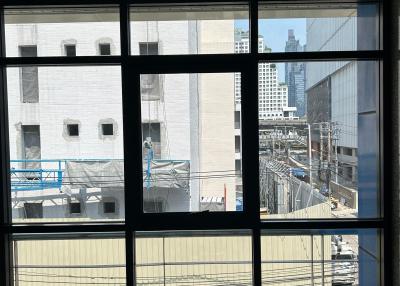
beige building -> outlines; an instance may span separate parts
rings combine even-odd
[[[216,285],[252,285],[252,264],[251,237],[248,233],[230,233],[210,234],[182,233],[181,235],[164,233],[138,234],[136,241],[136,277],[138,285],[197,285],[201,286]],[[16,286],[60,284],[66,285],[89,284],[125,285],[125,239],[82,239],[59,240],[46,238],[45,240],[23,240],[14,242],[15,261],[18,266],[15,270]],[[332,273],[330,236],[312,235],[263,235],[262,240],[262,277],[264,285],[308,285],[313,281],[317,284],[331,285]]]

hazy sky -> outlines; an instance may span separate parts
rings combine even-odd
[[[293,28],[296,39],[300,39],[300,44],[303,45],[306,43],[306,19],[273,19],[271,20],[260,20],[259,25],[259,34],[264,37],[264,42],[268,47],[272,49],[272,52],[283,52],[285,48],[286,42],[288,38],[288,30]],[[243,30],[248,30],[248,20],[239,20],[235,22],[235,27],[245,29]],[[284,80],[284,64],[279,64],[278,67],[279,76],[279,80],[283,82]]]

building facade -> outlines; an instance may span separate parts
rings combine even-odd
[[[8,68],[9,121],[10,131],[10,155],[12,162],[12,180],[13,218],[18,219],[42,218],[53,219],[73,218],[86,219],[121,219],[124,215],[123,157],[124,153],[123,136],[121,74],[119,66],[98,66],[72,67],[66,66],[44,67],[33,66]],[[234,112],[234,74],[225,73],[214,76],[207,74],[173,74],[141,75],[142,120],[144,186],[144,210],[149,212],[198,211],[210,208],[214,210],[236,210],[236,180],[232,175],[216,179],[198,177],[202,174],[235,169]],[[40,18],[8,15],[6,28],[8,56],[69,56],[114,55],[120,53],[119,24],[111,20],[80,22],[75,18],[57,23],[50,11]],[[180,54],[221,52],[234,53],[234,20],[218,21],[218,26],[212,21],[186,21],[133,21],[131,28],[137,32],[132,40],[132,53],[142,55],[175,53]],[[163,177],[163,173],[180,172],[188,178],[182,181],[175,175],[170,178]],[[203,201],[213,201],[202,206]]]
[[[290,105],[288,99],[288,86],[284,83],[279,82],[277,65],[273,63],[259,63],[259,87],[258,91],[259,109],[259,119],[274,119],[293,118],[296,110],[293,105]],[[249,33],[238,28],[235,32],[235,53],[249,53]],[[258,41],[258,52],[269,52],[271,51],[266,45],[262,36],[259,36]],[[235,79],[235,98],[238,98],[240,93],[240,81],[237,76]]]
[[[301,62],[285,62],[285,82],[288,87],[288,102],[289,106],[297,107],[296,115],[299,117],[304,117],[306,112],[306,104],[304,91],[305,85],[305,64]],[[288,40],[286,41],[285,52],[300,52],[304,51],[304,47],[300,43],[295,37],[294,30],[290,29],[288,32]]]
[[[307,116],[311,124],[316,124],[313,134],[313,141],[319,142],[321,135],[320,129],[318,125],[325,122],[329,122],[329,128],[333,132],[337,132],[337,139],[334,143],[335,147],[338,151],[338,172],[340,183],[350,186],[355,186],[357,181],[357,150],[358,146],[357,135],[358,126],[357,103],[357,62],[316,62],[306,64],[307,76],[306,81],[307,105]],[[355,38],[350,36],[349,30],[356,31],[357,19],[352,16],[347,17],[340,17],[333,19],[307,19],[307,47],[310,51],[319,50],[335,50],[339,44],[343,50],[352,50],[357,49],[357,43]],[[329,25],[328,20],[334,21],[334,25]],[[331,37],[333,33],[336,37]]]
[[[315,128],[312,135],[313,149],[319,150],[320,161],[330,161],[322,151],[328,154],[337,154],[337,167],[329,168],[333,174],[332,181],[336,180],[335,184],[347,185],[357,193],[357,210],[356,215],[361,218],[379,216],[379,205],[377,180],[378,144],[377,140],[378,112],[379,108],[376,100],[379,96],[379,64],[372,61],[340,61],[335,62],[311,62],[306,64],[306,72],[307,116],[310,124],[314,124]],[[307,51],[339,51],[372,50],[379,49],[379,21],[377,21],[379,13],[377,7],[373,5],[360,5],[344,13],[338,12],[337,16],[330,18],[310,18],[306,20],[307,30]],[[373,256],[377,257],[379,252],[379,240],[375,237],[368,238],[368,231],[364,231],[365,236],[359,241],[359,261],[372,261]],[[359,271],[360,275],[360,285],[372,285],[379,284],[379,274],[376,268],[367,263],[361,263]],[[334,142],[332,148],[321,147],[329,138]],[[335,138],[327,137],[331,134],[336,134]]]

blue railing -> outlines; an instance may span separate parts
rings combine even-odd
[[[11,190],[12,191],[31,191],[49,189],[57,189],[61,191],[63,184],[63,180],[66,162],[71,161],[83,161],[87,162],[94,161],[123,161],[123,159],[46,159],[40,159],[36,160],[10,160]],[[189,160],[171,160],[160,159],[152,161],[156,162],[185,162]],[[144,174],[147,174],[150,170],[144,169]]]
[[[57,189],[61,190],[63,179],[63,173],[66,160],[11,160],[10,163],[11,187],[11,191],[43,190],[46,189]],[[42,164],[48,165],[48,168],[42,168]],[[37,164],[39,168],[33,167],[28,167],[34,165]]]

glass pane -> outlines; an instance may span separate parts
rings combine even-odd
[[[241,189],[242,183],[240,170],[235,169],[236,159],[240,159],[240,125],[235,124],[235,111],[240,109],[240,89],[234,89],[235,73],[203,74],[147,74],[141,75],[143,161],[144,182],[143,191],[145,212],[237,211],[237,204],[241,205]]]
[[[259,63],[259,138],[261,217],[265,219],[282,218],[335,218],[380,217],[380,200],[378,188],[378,127],[377,102],[379,98],[379,62],[309,62]]]
[[[186,231],[188,232],[169,232],[137,233],[136,242],[136,281],[138,285],[173,285],[177,286],[190,285],[252,285],[252,261],[251,238],[248,232],[230,232],[224,231],[204,233]]]
[[[27,239],[13,241],[13,263],[14,285],[122,285],[126,285],[125,262],[125,239],[121,238],[79,238],[79,237],[71,239],[65,237],[53,237],[47,233],[45,237],[29,234]]]
[[[14,222],[45,221],[123,220],[125,211],[124,204],[123,140],[121,78],[120,66],[111,66],[69,67],[65,66],[43,67],[13,67],[7,69],[8,106],[9,114],[9,136],[11,167],[11,186],[12,214]],[[22,85],[26,81],[37,83],[33,84]],[[35,73],[25,73],[26,69],[35,71]]]
[[[224,54],[235,53],[235,29],[241,27],[248,30],[249,25],[248,18],[248,7],[244,5],[233,5],[175,6],[167,5],[169,6],[149,7],[132,7],[130,16],[131,22],[131,53],[134,55],[159,55],[182,54],[214,54],[219,53]]]
[[[110,48],[110,55],[120,55],[120,33],[119,12],[117,8],[47,8],[29,8],[25,7],[20,9],[5,9],[5,27],[6,53],[7,57],[44,56],[92,56],[101,55],[101,48],[103,44],[108,44]],[[27,47],[37,50],[36,54],[26,53],[22,50]]]
[[[380,48],[379,39],[379,9],[377,5],[371,4],[322,4],[317,5],[309,4],[297,4],[276,5],[269,3],[259,5],[259,52],[291,52],[314,51],[341,51],[364,50],[374,50]],[[244,41],[247,41],[245,36]]]
[[[352,233],[347,231],[345,232],[336,231],[329,234],[325,232],[310,234],[306,233],[302,234],[291,234],[285,235],[265,233],[261,238],[262,280],[262,285],[291,285],[295,286],[306,285],[380,285],[380,266],[380,244],[379,233],[375,230],[359,230]]]

